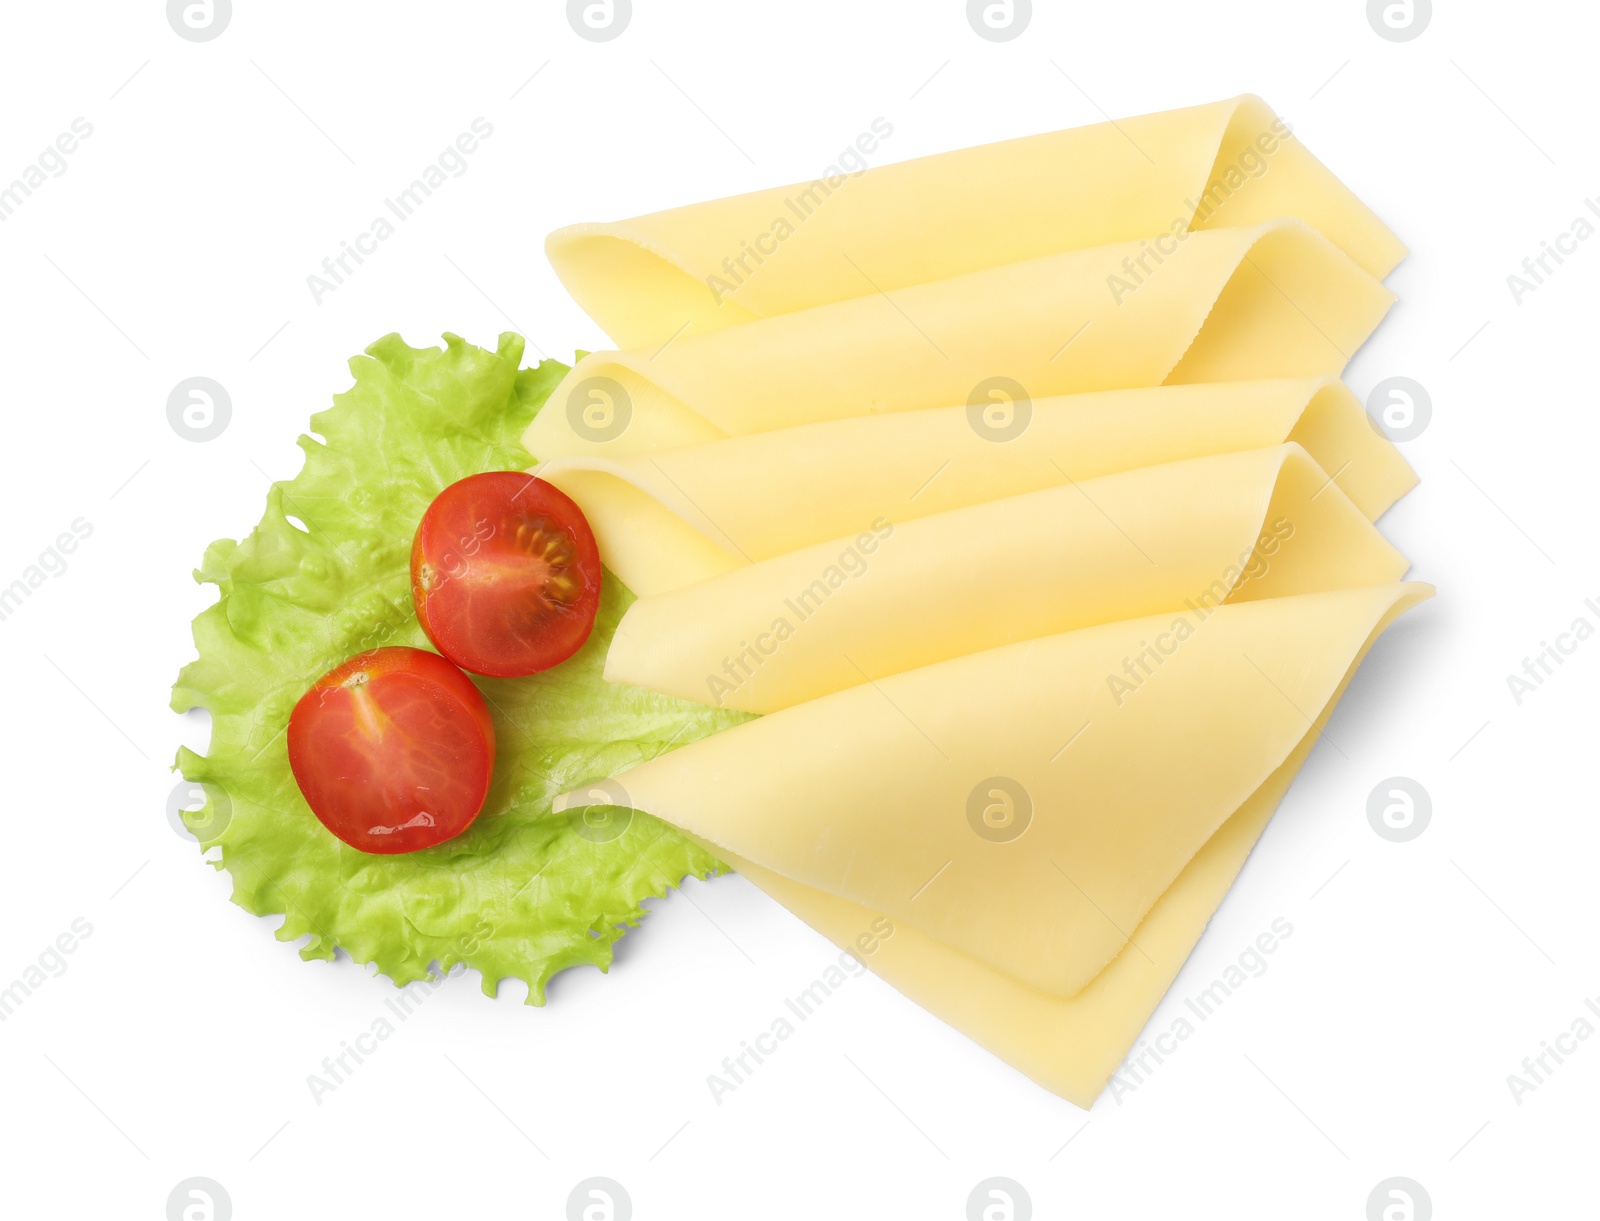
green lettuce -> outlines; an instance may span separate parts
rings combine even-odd
[[[586,962],[607,970],[616,940],[645,914],[640,900],[722,868],[716,859],[655,818],[616,810],[553,814],[552,797],[747,718],[603,681],[603,655],[632,594],[607,571],[595,632],[579,654],[544,674],[513,680],[474,678],[493,711],[499,754],[485,809],[467,833],[431,849],[398,856],[365,855],[327,832],[305,804],[288,767],[284,733],[293,705],[316,678],[352,654],[385,644],[430,647],[413,613],[408,572],[410,541],[424,509],[443,487],[472,473],[530,465],[519,438],[567,368],[552,359],[522,370],[523,338],[506,333],[492,352],[447,334],[445,348],[413,349],[391,334],[350,362],[356,384],[310,421],[321,441],[302,435],[305,465],[294,479],[272,485],[263,518],[246,540],[213,542],[195,578],[218,586],[221,598],[193,621],[198,659],[184,667],[173,690],[173,709],[205,708],[214,721],[209,754],[180,750],[176,766],[207,793],[207,804],[184,819],[233,877],[233,901],[258,916],[283,916],[279,940],[307,939],[302,957],[331,959],[338,948],[402,985],[461,963],[480,972],[491,997],[503,977],[526,980],[530,1003],[542,1004],[547,979],[565,967]]]

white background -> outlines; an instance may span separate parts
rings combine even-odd
[[[1,624],[9,801],[0,902],[0,985],[19,975],[79,916],[94,932],[0,1027],[5,1214],[161,1219],[174,1184],[199,1174],[224,1184],[237,1218],[563,1217],[573,1184],[595,1174],[623,1183],[636,1217],[965,1217],[969,1190],[991,1174],[1022,1183],[1038,1217],[1364,1217],[1373,1185],[1400,1174],[1423,1184],[1439,1219],[1591,1213],[1600,1037],[1517,1103],[1505,1079],[1600,997],[1595,931],[1595,641],[1517,706],[1505,678],[1600,597],[1594,542],[1596,240],[1517,305],[1505,279],[1598,195],[1592,5],[1449,3],[1411,43],[1380,40],[1358,0],[1039,4],[1027,31],[1004,45],[978,39],[955,0],[636,1],[631,26],[612,43],[580,40],[557,2],[238,2],[227,31],[207,44],[179,39],[157,1],[5,5],[0,32],[0,184],[17,175],[81,115],[94,133],[0,228],[4,497],[0,585],[9,584],[77,517],[94,527],[69,564]],[[1373,654],[1254,855],[1155,1018],[1159,1030],[1280,915],[1294,935],[1144,1086],[1084,1113],[1044,1092],[871,977],[850,981],[743,1088],[715,1104],[704,1080],[834,959],[831,947],[737,877],[689,885],[623,940],[612,972],[569,971],[537,1010],[510,984],[493,1003],[466,977],[440,990],[336,1092],[315,1103],[305,1077],[379,1016],[393,988],[348,962],[307,965],[243,910],[164,817],[176,744],[204,745],[205,724],[167,712],[168,685],[191,654],[188,620],[215,595],[189,579],[206,543],[257,521],[269,482],[299,468],[295,436],[349,379],[343,362],[388,330],[423,345],[449,329],[485,345],[514,328],[551,356],[607,343],[560,289],[541,252],[548,229],[814,176],[879,115],[895,126],[877,161],[1226,97],[1257,91],[1413,248],[1390,282],[1402,301],[1347,373],[1359,395],[1392,374],[1416,378],[1432,393],[1433,423],[1404,449],[1424,481],[1382,524],[1442,595],[1400,622]],[[305,279],[480,115],[495,133],[448,184],[338,291],[316,304]],[[233,423],[209,444],[181,440],[164,416],[168,390],[194,374],[216,378],[232,393]],[[1368,792],[1398,774],[1432,794],[1433,823],[1412,843],[1386,843],[1366,823]]]

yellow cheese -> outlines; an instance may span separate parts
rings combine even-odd
[[[1064,253],[779,316],[708,334],[680,337],[660,347],[589,354],[562,380],[523,437],[529,452],[542,461],[579,453],[616,457],[849,416],[985,401],[999,378],[1028,398],[1176,383],[1337,375],[1390,307],[1394,296],[1323,237],[1297,221],[1279,220],[1256,226],[1191,233],[1130,292],[1110,286],[1139,254],[1138,242]]]
[[[1298,216],[1323,232],[1377,278],[1385,276],[1404,255],[1404,247],[1371,211],[1309,152],[1260,98],[1248,97],[1008,141],[869,169],[862,160],[812,181],[684,207],[610,224],[582,224],[556,231],[546,242],[551,263],[572,295],[621,347],[655,347],[675,335],[690,334],[1055,253],[1210,228],[1253,224],[1279,216]],[[861,138],[867,148],[892,133],[880,119]]]
[[[1253,97],[920,159],[552,235],[546,249],[566,286],[624,350],[585,356],[553,392],[522,438],[544,476],[585,508],[607,564],[638,592],[607,653],[607,678],[767,715],[635,767],[607,786],[611,799],[674,823],[920,1003],[1052,1090],[1087,1107],[1177,974],[1376,635],[1431,589],[1398,583],[1408,564],[1370,525],[1416,478],[1336,377],[1394,300],[1380,282],[1405,253],[1399,241]],[[586,791],[557,798],[558,811],[592,800]]]
[[[654,759],[615,778],[627,804],[655,815],[744,861],[890,917],[1047,996],[1072,997],[1119,955],[1133,930],[1203,844],[1281,767],[1337,692],[1367,639],[1393,606],[1425,588],[1386,585],[1270,599],[1106,624],[959,657],[859,686],[758,719]],[[570,793],[555,808],[584,804]]]
[[[859,533],[783,554],[671,592],[638,599],[623,616],[606,656],[605,678],[716,706],[766,714],[866,682],[964,654],[1106,622],[1170,611],[1205,613],[1221,603],[1396,581],[1409,566],[1298,445],[1288,444],[1141,468],[982,503],[904,522],[862,521]]]
[[[577,501],[595,533],[604,564],[642,597],[687,586],[741,566],[855,532],[879,517],[898,522],[1006,496],[1163,462],[1297,441],[1369,518],[1376,518],[1417,482],[1398,449],[1377,430],[1350,389],[1331,377],[1168,386],[1061,396],[1021,403],[944,407],[819,422],[619,459],[579,454],[545,463],[535,472]]]
[[[1082,990],[1067,998],[1046,994],[905,923],[895,922],[884,938],[881,912],[805,885],[718,848],[725,859],[767,893],[912,999],[1041,1085],[1081,1107],[1089,1108],[1133,1045],[1232,884],[1365,653],[1393,619],[1433,592],[1425,585],[1395,586],[1337,689],[1291,754],[1202,846],[1132,932],[1130,944]],[[1348,626],[1358,632],[1366,618],[1356,615]]]

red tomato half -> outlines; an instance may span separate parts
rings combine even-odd
[[[320,821],[343,842],[369,853],[398,854],[432,846],[458,835],[472,823],[486,799],[495,757],[495,735],[487,705],[470,678],[438,654],[407,647],[384,647],[354,656],[323,676],[297,703],[287,727],[289,763],[301,792]]]
[[[524,676],[548,669],[574,654],[587,640],[597,614],[601,585],[601,566],[594,537],[579,507],[555,486],[523,473],[506,471],[474,475],[446,487],[426,510],[415,537],[410,564],[415,608],[423,630],[442,654],[466,670],[494,677]]]

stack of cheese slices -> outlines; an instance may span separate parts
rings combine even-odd
[[[638,595],[609,645],[607,678],[761,716],[556,804],[628,804],[680,827],[907,995],[1049,1089],[1085,1107],[1097,1096],[1179,971],[1377,634],[1432,589],[1401,581],[1409,565],[1372,524],[1416,479],[1338,376],[1394,300],[1380,281],[1405,254],[1396,237],[1253,97],[985,146],[551,235],[547,249],[566,286],[621,347],[580,359],[525,435],[538,472],[581,504],[609,569]]]

